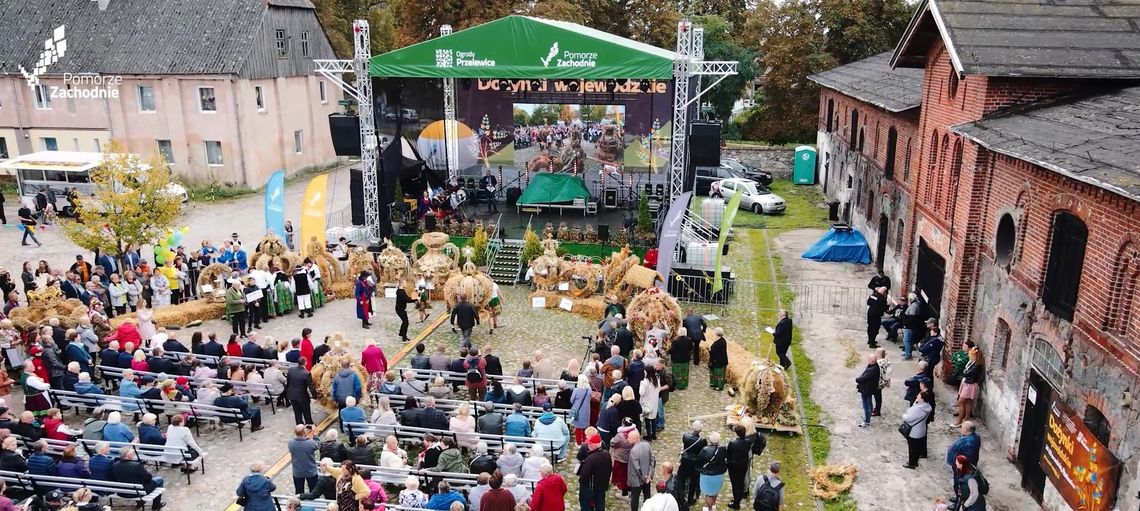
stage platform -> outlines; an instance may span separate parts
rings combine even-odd
[[[525,212],[510,205],[500,204],[498,213],[487,213],[485,204],[465,206],[464,212],[472,218],[483,220],[484,225],[501,217],[499,224],[501,230],[500,237],[504,239],[522,239],[529,221],[539,236],[548,221],[557,229],[562,221],[572,228],[576,225],[584,229],[586,225],[593,225],[597,232],[600,225],[607,225],[611,236],[627,221],[632,222],[636,220],[636,210],[598,208],[598,214],[584,217],[577,210],[567,210],[564,215],[548,206],[544,206],[542,211],[538,213]]]

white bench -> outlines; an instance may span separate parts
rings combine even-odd
[[[130,483],[121,483],[88,479],[79,479],[51,476],[35,475],[5,471],[0,471],[0,479],[6,483],[9,488],[18,488],[38,494],[43,494],[52,489],[58,489],[69,494],[80,488],[85,487],[100,495],[104,495],[110,505],[115,497],[135,502],[140,507],[145,503],[151,503],[163,493],[165,488],[159,487],[148,493],[142,485]]]

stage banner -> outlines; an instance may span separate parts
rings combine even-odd
[[[265,220],[266,232],[271,231],[278,236],[284,238],[284,223],[285,195],[284,191],[285,177],[284,170],[280,170],[271,175],[266,185],[265,206]]]
[[[309,256],[308,250],[309,240],[314,237],[318,239],[321,246],[325,247],[325,230],[326,226],[325,199],[328,175],[324,174],[315,177],[309,182],[304,195],[302,205],[301,234],[301,245],[304,249],[302,254]]]
[[[663,225],[659,242],[659,256],[657,270],[666,279],[657,283],[657,288],[666,289],[666,282],[669,278],[674,260],[674,254],[681,230],[684,216],[692,196],[692,191],[683,193],[672,201],[668,211]]]
[[[713,288],[713,292],[719,292],[723,287],[723,283],[721,271],[722,256],[729,231],[734,222],[734,218],[738,210],[742,195],[741,193],[735,193],[731,198],[726,208],[719,231],[718,245],[715,258],[715,264]]]
[[[1093,436],[1081,417],[1073,413],[1055,393],[1051,400],[1045,430],[1045,444],[1040,462],[1048,478],[1060,494],[1073,509],[1092,511],[1106,511],[1112,508],[1116,491],[1120,463],[1110,451]]]

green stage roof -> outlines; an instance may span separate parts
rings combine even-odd
[[[674,52],[610,34],[577,24],[524,16],[510,16],[373,57],[370,62],[370,74],[375,77],[439,78],[576,79],[672,79]]]
[[[522,194],[516,202],[523,205],[532,204],[550,204],[571,203],[576,199],[588,199],[590,194],[582,177],[576,175],[544,172],[534,174]]]

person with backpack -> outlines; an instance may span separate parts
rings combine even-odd
[[[956,509],[963,511],[986,511],[985,495],[988,494],[989,485],[980,470],[964,455],[958,455],[955,459],[956,472],[959,480],[956,489],[956,502],[960,504]]]
[[[783,511],[784,507],[784,484],[779,476],[782,464],[778,461],[772,461],[769,466],[769,473],[758,477],[753,488],[753,496],[754,494],[753,507],[753,511]]]
[[[479,354],[479,349],[475,347],[471,347],[468,356],[464,361],[463,365],[466,372],[465,383],[471,400],[479,400],[483,397],[487,387],[486,366],[486,362]]]

